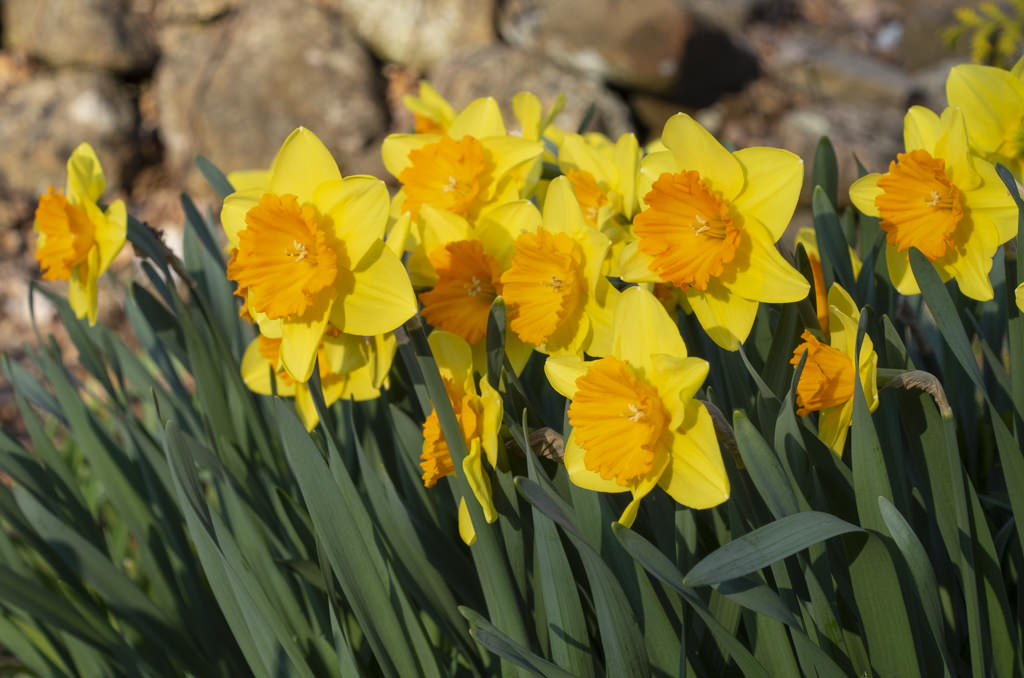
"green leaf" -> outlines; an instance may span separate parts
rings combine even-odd
[[[824,191],[832,205],[838,205],[838,171],[836,155],[833,147],[828,137],[823,135],[820,139],[816,148],[812,172],[812,186],[816,188],[820,186]]]
[[[738,410],[733,413],[733,426],[738,448],[744,464],[760,494],[776,519],[800,512],[800,507],[785,470],[774,452],[743,412]]]
[[[832,203],[823,189],[817,186],[812,193],[812,208],[815,231],[821,257],[822,267],[826,282],[826,288],[830,287],[832,279],[838,281],[843,288],[852,294],[856,291],[851,259],[849,253],[849,246],[843,235],[842,229]]]
[[[506,309],[504,301],[501,297],[497,297],[492,304],[488,317],[486,337],[486,359],[487,379],[492,388],[496,390],[500,388],[502,366],[505,359],[506,327]]]
[[[196,155],[195,162],[197,167],[217,194],[222,199],[235,192],[235,189],[225,175],[212,163],[208,159],[201,155]]]
[[[720,547],[697,563],[684,577],[684,585],[690,587],[720,583],[749,574],[800,551],[811,545],[841,534],[862,531],[861,528],[829,514],[813,511],[808,511],[784,517],[746,534]]]
[[[479,642],[500,657],[528,670],[533,674],[545,678],[575,678],[578,674],[571,673],[531,652],[526,648],[515,642],[476,612],[464,606],[460,606],[459,610],[462,614],[471,624],[471,635]]]

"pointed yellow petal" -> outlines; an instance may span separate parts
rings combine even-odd
[[[83,202],[96,202],[105,190],[105,180],[101,166],[93,148],[87,143],[81,143],[72,153],[67,162],[67,170],[66,195],[70,201],[74,198]]]
[[[946,172],[956,187],[962,191],[969,191],[980,185],[981,179],[974,167],[974,156],[969,146],[963,115],[960,110],[951,108],[945,110],[942,117],[943,125],[942,131],[935,145],[935,155],[944,159],[946,166]]]
[[[683,423],[673,436],[670,462],[659,481],[659,485],[680,504],[697,509],[709,508],[720,504],[730,497],[730,485],[716,437],[712,420],[705,407],[700,402],[690,401],[686,406],[686,412]]]
[[[506,270],[510,266],[511,258],[514,253],[513,243],[521,233],[534,233],[541,224],[542,217],[534,204],[527,200],[518,200],[513,202],[506,203],[486,212],[477,222],[475,236],[482,244],[485,251],[497,260],[502,270]]]
[[[759,303],[734,294],[712,278],[705,293],[692,288],[685,292],[685,296],[701,325],[715,343],[726,350],[738,350],[740,344],[744,342],[750,333]]]
[[[886,257],[887,267],[891,283],[900,294],[907,295],[913,295],[920,294],[920,289],[913,275],[909,262],[908,252],[900,252],[894,247],[886,245]]]
[[[614,162],[618,171],[619,179],[617,190],[621,196],[622,204],[621,209],[624,216],[630,220],[639,209],[638,180],[641,155],[637,139],[634,134],[628,133],[621,136],[616,143],[614,153]]]
[[[270,183],[271,174],[269,169],[262,169],[258,170],[241,170],[230,172],[226,177],[236,192],[256,189],[265,192]]]
[[[351,176],[343,179],[321,183],[314,192],[313,201],[321,215],[327,215],[329,231],[337,241],[342,242],[351,266],[356,267],[361,259],[376,241],[384,238],[390,206],[390,199],[385,185],[381,180],[368,176]]]
[[[332,373],[341,374],[352,372],[367,364],[370,359],[368,344],[369,337],[341,333],[337,336],[325,335],[323,339],[322,354],[326,358],[327,366]]]
[[[286,320],[282,322],[282,331],[280,353],[282,365],[294,379],[304,383],[310,378],[319,346],[324,334],[333,302],[312,305],[303,317],[297,320]]]
[[[804,178],[804,163],[797,155],[781,149],[756,147],[738,150],[732,156],[742,164],[745,177],[745,184],[742,192],[733,199],[733,205],[744,217],[753,216],[767,228],[773,243],[780,238],[789,224],[798,201]]]
[[[471,393],[474,389],[472,372],[473,366],[473,360],[470,346],[466,341],[454,334],[439,330],[435,330],[428,336],[428,342],[442,376],[449,379],[460,386],[465,393]]]
[[[693,397],[705,380],[709,371],[709,363],[704,359],[660,354],[653,357],[651,380],[673,417],[670,427],[677,428],[682,422],[682,417],[685,411],[682,405]]]
[[[343,332],[368,336],[391,332],[411,317],[416,312],[417,304],[408,275],[400,259],[379,241],[363,259],[358,269],[352,271],[353,283],[352,290],[346,293],[334,305],[331,322]]]
[[[437,248],[451,242],[472,239],[472,228],[465,218],[449,211],[440,209],[428,204],[423,204],[419,212],[417,226],[420,232],[420,241],[427,256]]]
[[[650,153],[642,159],[637,180],[637,209],[642,210],[645,206],[643,200],[650,192],[654,183],[664,173],[676,173],[686,169],[680,166],[672,152],[668,150]]]
[[[639,242],[634,240],[623,247],[618,258],[618,272],[622,280],[629,282],[646,282],[653,283],[662,282],[661,278],[656,272],[652,271],[650,266],[654,258],[639,249]]]
[[[617,522],[625,527],[631,527],[635,521],[641,500],[651,492],[658,483],[658,477],[654,476],[645,479],[632,489],[633,497],[631,501],[623,511]]]
[[[474,496],[483,510],[485,519],[489,524],[496,521],[498,516],[493,501],[490,480],[483,467],[482,460],[481,442],[479,438],[473,438],[470,443],[470,449],[463,461],[462,468]]]
[[[942,131],[942,124],[938,115],[929,109],[922,106],[913,106],[907,112],[904,119],[904,141],[906,151],[921,149],[933,153]]]
[[[313,399],[308,386],[302,385],[297,386],[295,396],[295,403],[296,409],[307,431],[312,431],[319,424],[319,419]]]
[[[874,217],[880,217],[880,213],[875,202],[876,197],[883,193],[882,189],[878,187],[878,181],[883,175],[879,173],[872,173],[858,179],[851,186],[849,192],[851,201],[858,210],[866,215]]]
[[[1011,133],[1019,127],[1024,114],[1024,83],[1012,73],[996,67],[969,64],[955,66],[950,72],[945,86],[949,105],[960,109],[964,112],[972,144],[985,152],[995,151]]]
[[[68,302],[78,318],[88,317],[90,326],[95,325],[98,313],[98,302],[97,271],[99,264],[99,253],[97,248],[93,248],[88,252],[87,267],[77,266],[72,269],[68,290]],[[88,273],[82,276],[83,268],[88,268]]]
[[[260,339],[258,335],[248,346],[243,355],[240,370],[243,381],[249,389],[258,394],[267,395],[273,393],[271,379],[273,367],[261,354],[259,350]]]
[[[300,126],[288,136],[271,165],[271,179],[268,192],[280,195],[287,194],[296,195],[300,204],[312,202],[314,189],[323,182],[342,178],[336,162],[327,148],[313,132]]]
[[[503,136],[506,132],[499,106],[493,97],[478,98],[472,102],[455,117],[448,131],[448,135],[457,141],[466,135],[481,139],[488,137]]]
[[[544,148],[542,142],[508,136],[499,136],[480,140],[481,144],[487,152],[491,161],[494,165],[492,180],[496,183],[518,169],[536,161],[540,158]],[[513,199],[527,196],[518,195],[518,191],[525,181],[513,182],[517,193]]]
[[[409,153],[429,144],[436,143],[441,139],[440,135],[432,134],[391,134],[384,139],[381,150],[383,162],[387,171],[397,178],[411,164],[409,160]]]
[[[618,184],[618,171],[614,163],[595,148],[587,143],[580,134],[569,134],[565,139],[559,149],[558,157],[560,166],[563,170],[574,169],[585,171],[591,174],[599,184],[603,182],[611,186]]]
[[[616,493],[626,491],[630,488],[621,486],[613,479],[605,480],[597,473],[586,468],[584,461],[585,451],[575,443],[574,437],[571,433],[565,446],[564,463],[570,479],[574,484],[584,489],[600,492]]]
[[[467,545],[471,546],[476,542],[476,534],[465,499],[463,496],[460,500],[458,510],[458,528],[461,540]]]
[[[811,288],[808,281],[782,257],[776,248],[767,230],[751,217],[745,222],[742,240],[736,252],[736,257],[721,278],[721,282],[733,293],[748,299],[771,303],[790,303],[804,299]]]
[[[744,187],[744,171],[738,160],[731,154],[704,128],[691,117],[683,113],[678,113],[669,119],[665,126],[662,136],[663,143],[672,151],[680,170],[697,170],[700,174],[724,200],[732,202]]]
[[[230,248],[237,248],[239,243],[239,233],[247,227],[245,217],[248,211],[257,205],[266,191],[259,188],[236,192],[226,197],[221,211],[221,220]]]
[[[553,232],[562,232],[574,237],[588,229],[571,183],[567,176],[559,176],[550,183],[544,203],[542,227]]]
[[[541,134],[542,105],[536,95],[526,91],[515,94],[512,100],[513,111],[522,131],[522,136],[527,139],[539,139]]]
[[[544,370],[549,382],[558,393],[571,400],[575,395],[577,388],[576,382],[578,378],[584,375],[588,369],[587,363],[577,356],[571,355],[549,356],[545,362]]]
[[[838,406],[822,411],[819,417],[818,428],[818,436],[836,456],[841,457],[852,419],[853,405],[853,400],[851,399]]]
[[[1015,301],[1018,309],[1024,312],[1024,282],[1023,282],[1017,286],[1015,290]]]
[[[482,419],[481,446],[492,468],[496,468],[498,464],[499,450],[499,435],[502,421],[503,411],[501,396],[489,383],[486,378],[481,378],[480,383],[480,397],[484,405],[484,410]]]
[[[631,287],[620,294],[617,305],[614,323],[616,330],[613,353],[617,357],[634,366],[645,370],[649,373],[653,369],[651,357],[656,354],[665,354],[686,358],[686,348],[677,327],[661,303],[648,291],[640,287]]]

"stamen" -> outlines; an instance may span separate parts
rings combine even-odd
[[[629,403],[628,408],[631,413],[629,416],[625,417],[631,421],[637,422],[645,418],[646,412],[634,403]]]

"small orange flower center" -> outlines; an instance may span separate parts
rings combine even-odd
[[[434,288],[430,291],[420,294],[419,299],[423,304],[422,315],[434,327],[454,333],[470,344],[475,344],[486,335],[487,320],[491,305],[501,290],[500,278],[501,272],[497,261],[485,252],[479,241],[460,241],[447,244],[434,250],[430,255],[430,260],[439,276]]]
[[[59,189],[55,193],[52,186],[40,198],[35,214],[36,227],[41,235],[40,242],[36,252],[36,258],[40,265],[44,280],[68,280],[75,266],[86,262],[88,254],[95,241],[95,228],[84,209],[71,203],[64,197]]]
[[[316,209],[311,205],[299,205],[295,195],[276,195],[267,193],[245,216],[246,228],[239,233],[239,244],[227,266],[227,277],[239,284],[237,294],[249,299],[249,310],[266,314],[270,318],[286,318],[300,316],[313,304],[317,295],[329,288],[337,278],[339,264],[345,265],[345,261],[339,261],[339,252],[328,243],[327,235],[320,225]]]
[[[884,191],[874,199],[881,217],[880,227],[887,233],[887,242],[902,252],[915,246],[932,261],[940,258],[955,246],[953,235],[964,214],[961,192],[950,180],[945,170],[945,161],[941,158],[934,158],[925,150],[915,150],[908,153],[898,154],[896,161],[890,163],[889,172],[879,179],[878,186]]]
[[[638,247],[644,253],[652,257],[651,270],[662,278],[685,290],[692,286],[702,291],[706,290],[709,280],[722,274],[726,264],[733,260],[741,235],[740,228],[734,222],[730,206],[712,191],[696,170],[672,174],[663,173],[643,200],[649,207],[634,218],[634,233],[638,239]]]
[[[806,329],[801,336],[803,342],[794,351],[790,364],[797,365],[806,348],[808,355],[796,389],[798,413],[801,417],[813,412],[841,405],[853,398],[856,372],[852,359],[845,353],[820,341]]]
[[[416,217],[423,203],[467,217],[471,215],[477,198],[481,191],[488,168],[487,158],[483,146],[472,136],[465,136],[458,142],[444,135],[438,142],[428,144],[409,153],[410,165],[401,172],[398,178],[405,194],[403,209]]]
[[[429,117],[414,112],[414,131],[418,134],[443,134],[445,131],[441,124]]]
[[[501,277],[504,298],[515,311],[508,324],[524,342],[543,345],[567,319],[572,318],[583,305],[585,292],[582,270],[584,261],[581,249],[571,237],[563,233],[553,233],[538,227],[537,233],[522,233],[514,243],[515,251],[510,267]]]
[[[425,488],[434,486],[440,478],[455,473],[455,468],[447,443],[442,432],[435,408],[427,418],[423,426],[424,441],[421,456],[422,476]],[[444,379],[447,395],[452,402],[464,438],[467,442],[482,435],[482,423],[483,407],[479,397],[462,393],[460,388],[450,380]]]
[[[587,372],[576,380],[577,391],[568,410],[568,414],[575,440],[584,451],[584,466],[607,480],[614,479],[620,486],[627,486],[643,478],[654,468],[657,456],[668,453],[662,439],[667,429],[670,418],[656,390],[636,374],[628,364],[610,355],[591,363]]]
[[[569,169],[565,174],[571,183],[586,223],[590,226],[596,228],[600,225],[599,220],[600,209],[610,201],[591,173],[583,170]]]

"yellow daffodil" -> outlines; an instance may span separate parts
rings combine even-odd
[[[568,178],[558,177],[552,181],[545,199],[541,225],[535,231],[520,234],[513,244],[515,252],[508,268],[501,276],[502,294],[510,310],[509,326],[522,341],[536,346],[548,354],[605,355],[611,350],[612,320],[618,293],[601,273],[610,245],[609,238],[587,225]]]
[[[325,404],[329,406],[339,399],[363,401],[379,397],[382,388],[387,386],[389,372],[397,346],[396,338],[391,333],[374,337],[364,337],[344,334],[330,329],[325,335],[318,351],[318,370]],[[254,392],[264,395],[276,394],[285,397],[294,397],[297,410],[307,430],[311,430],[320,422],[307,383],[294,380],[282,366],[280,355],[281,340],[258,335],[250,344],[243,356],[241,374],[246,385]]]
[[[603,492],[631,492],[633,498],[618,521],[626,526],[633,524],[640,502],[657,484],[682,505],[700,509],[717,505],[729,498],[729,484],[710,415],[704,405],[693,398],[708,373],[708,362],[688,356],[677,328],[655,296],[640,287],[633,287],[622,293],[615,312],[613,353],[598,360],[585,362],[576,356],[549,357],[545,365],[546,374],[554,389],[572,401],[567,414],[573,428],[565,447],[565,463],[571,481],[582,488]]]
[[[284,142],[271,167],[268,184],[232,193],[225,200],[221,218],[233,253],[226,274],[239,285],[237,293],[245,299],[246,306],[267,338],[281,339],[280,353],[282,365],[293,378],[304,383],[312,373],[314,360],[329,323],[343,333],[365,336],[384,334],[395,329],[415,313],[416,303],[407,273],[397,255],[382,242],[388,220],[389,196],[382,181],[365,175],[342,178],[338,166],[322,142],[310,131],[299,127]]]
[[[772,148],[749,148],[730,153],[694,119],[680,112],[667,122],[661,139],[667,150],[651,153],[641,161],[639,192],[646,207],[633,219],[633,240],[620,255],[619,271],[624,280],[643,282],[671,282],[681,289],[705,331],[720,347],[735,351],[750,333],[759,302],[784,303],[799,301],[808,293],[809,284],[780,254],[774,246],[786,228],[795,209],[803,178],[803,162],[791,152]]]
[[[418,88],[418,96],[406,95],[403,99],[404,104],[414,115],[414,131],[419,134],[442,134],[451,126],[456,114],[455,110],[447,100],[431,85],[425,81],[420,81]]]
[[[806,416],[815,411],[820,412],[818,423],[819,436],[837,456],[841,456],[852,419],[855,378],[859,377],[870,412],[878,407],[877,375],[877,357],[870,337],[864,336],[858,363],[855,368],[856,340],[860,313],[849,294],[836,283],[828,292],[829,344],[823,343],[806,329],[802,335],[803,342],[794,351],[790,364],[797,365],[806,349],[808,355],[796,389],[799,416]]]
[[[498,464],[498,436],[503,412],[500,395],[489,385],[486,379],[476,380],[473,374],[473,361],[470,346],[457,336],[443,331],[434,331],[427,337],[464,437],[468,453],[462,464],[462,470],[475,497],[482,508],[486,521],[491,524],[498,518],[492,499],[490,481],[484,470],[482,460],[485,455],[492,468]],[[426,487],[433,487],[439,479],[456,472],[447,443],[442,432],[436,410],[432,410],[422,427],[424,440],[421,457],[422,478]],[[459,532],[464,542],[471,545],[475,541],[476,533],[463,496],[459,508]]]
[[[1015,299],[1017,307],[1019,308],[1021,312],[1024,312],[1024,282],[1023,282],[1017,286],[1015,290]]]
[[[74,150],[67,163],[67,181],[63,193],[50,187],[47,193],[41,196],[35,214],[34,227],[39,236],[35,257],[41,266],[43,279],[68,281],[68,301],[78,318],[87,317],[91,326],[96,323],[98,306],[97,278],[105,272],[121,249],[126,239],[127,214],[124,203],[117,199],[104,210],[96,203],[105,189],[105,179],[97,156],[89,144],[83,143]]]
[[[895,288],[903,295],[916,294],[920,291],[909,265],[908,250],[915,246],[933,263],[944,281],[955,277],[962,293],[971,298],[983,301],[994,297],[989,275],[995,250],[1017,233],[1017,208],[992,165],[971,153],[961,111],[947,107],[941,117],[924,107],[914,106],[906,113],[904,133],[906,152],[898,155],[885,174],[870,174],[856,181],[850,188],[850,197],[855,206],[864,213],[881,219],[881,227],[887,234],[886,258],[890,277]]]
[[[814,285],[816,310],[820,328],[827,334],[829,330],[829,323],[827,293],[825,286],[820,253],[818,248],[815,229],[810,227],[801,227],[798,232],[794,244],[802,244],[807,254],[812,271]],[[848,247],[854,277],[858,278],[862,263],[852,247]]]
[[[946,81],[946,90],[949,106],[961,110],[970,143],[987,161],[1005,165],[1019,181],[1024,180],[1024,126],[1024,58],[1010,71],[985,65],[963,64],[952,68]]]
[[[382,152],[385,166],[402,184],[398,204],[401,210],[417,217],[426,205],[473,221],[489,207],[520,198],[525,179],[518,170],[537,161],[543,149],[542,142],[508,136],[498,105],[492,98],[477,99],[456,116],[444,134],[391,134],[383,141]]]

